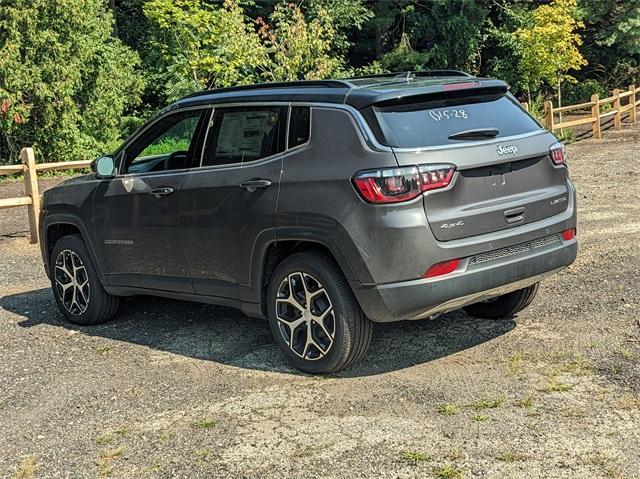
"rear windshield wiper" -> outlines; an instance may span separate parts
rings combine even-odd
[[[454,133],[448,136],[448,139],[453,140],[464,140],[485,139],[494,138],[499,135],[499,130],[495,128],[486,128],[484,129],[479,129],[467,130]]]

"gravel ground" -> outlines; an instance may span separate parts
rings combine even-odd
[[[120,318],[106,325],[82,328],[63,323],[47,284],[37,247],[28,243],[26,209],[0,210],[0,477],[148,477],[329,478],[409,477],[560,478],[638,477],[640,440],[640,128],[627,126],[623,132],[608,132],[600,143],[589,140],[569,146],[571,176],[579,189],[579,258],[573,266],[543,283],[537,300],[514,320],[484,321],[455,312],[435,320],[378,325],[369,355],[354,369],[332,377],[313,377],[290,369],[272,342],[266,322],[248,318],[231,309],[142,297],[123,303]],[[0,198],[19,195],[22,183],[0,182]]]

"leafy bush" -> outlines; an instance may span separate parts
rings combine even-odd
[[[0,9],[0,140],[0,158],[15,162],[22,146],[33,145],[39,157],[51,161],[88,159],[113,148],[120,139],[123,113],[129,107],[138,103],[142,82],[134,70],[139,60],[137,55],[112,36],[112,18],[103,0],[67,0],[63,2],[44,0],[4,0]]]
[[[609,96],[608,90],[604,84],[595,79],[588,79],[578,83],[570,83],[565,85],[563,89],[563,103],[566,105],[583,103],[589,101],[593,94],[598,94],[602,98]]]

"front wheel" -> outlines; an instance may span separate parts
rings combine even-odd
[[[340,371],[351,366],[363,357],[370,344],[373,326],[370,320],[365,317],[340,269],[331,258],[317,252],[300,252],[286,258],[276,269],[271,279],[268,292],[268,313],[270,325],[275,341],[287,359],[298,369],[311,373],[328,373]]]
[[[119,298],[108,294],[101,285],[90,256],[81,237],[75,235],[63,236],[54,246],[50,259],[50,270],[53,293],[59,308],[69,322],[79,325],[90,325],[97,324],[107,321],[115,316],[119,302]]]
[[[492,299],[478,303],[472,304],[463,308],[466,313],[472,316],[489,319],[498,319],[511,316],[526,308],[533,300],[537,294],[539,283],[537,283],[528,287],[502,295]]]

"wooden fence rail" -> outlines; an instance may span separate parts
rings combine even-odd
[[[558,107],[554,107],[552,101],[545,101],[544,106],[544,126],[552,132],[581,125],[591,125],[592,132],[595,139],[602,139],[601,121],[613,116],[614,129],[618,130],[622,128],[623,116],[626,116],[630,123],[635,124],[637,120],[637,110],[640,105],[640,87],[631,84],[627,90],[614,89],[611,97],[601,98],[596,94],[592,95],[591,100],[583,103]],[[573,112],[581,112],[589,111],[588,115],[566,121],[562,120],[562,113]],[[559,121],[555,120],[557,115]]]
[[[21,165],[0,166],[0,177],[11,174],[24,173],[25,196],[14,198],[0,199],[0,209],[22,206],[27,206],[30,232],[30,237],[31,243],[38,243],[38,225],[40,210],[40,196],[37,175],[39,171],[63,170],[72,169],[83,169],[89,167],[91,161],[78,161],[54,163],[46,163],[36,164],[34,152],[32,148],[23,148],[20,153]]]

